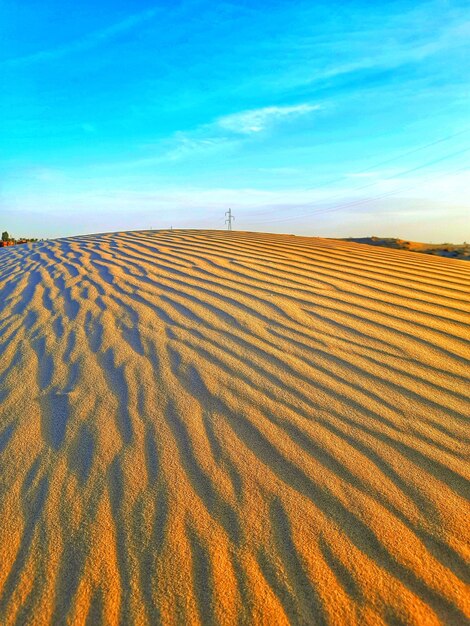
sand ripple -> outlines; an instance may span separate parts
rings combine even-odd
[[[470,615],[468,596],[468,466],[470,263],[338,241],[240,232],[164,231],[92,235],[0,250],[0,624],[6,624],[362,624],[463,624]]]

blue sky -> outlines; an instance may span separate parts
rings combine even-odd
[[[470,241],[470,69],[470,6],[468,1],[404,2],[315,1],[208,2],[204,1],[144,2],[113,1],[65,3],[61,0],[0,2],[0,227],[14,234],[50,237],[91,232],[152,228],[224,228],[224,211],[232,207],[238,229],[332,236],[395,236],[424,241]]]

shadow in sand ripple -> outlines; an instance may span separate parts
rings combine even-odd
[[[232,541],[236,544],[241,540],[239,521],[235,512],[229,503],[225,501],[219,493],[213,480],[202,468],[195,455],[188,428],[172,403],[167,406],[166,419],[173,432],[179,452],[182,465],[195,492],[201,499],[209,513],[225,530]]]
[[[111,347],[99,359],[106,378],[109,384],[111,393],[116,396],[118,403],[118,407],[116,415],[116,422],[124,444],[130,444],[134,435],[133,431],[132,420],[129,409],[129,394],[128,383],[124,371],[124,366],[119,366],[115,365],[115,355],[114,351]]]
[[[44,397],[41,402],[42,428],[44,440],[48,442],[57,451],[62,445],[65,439],[67,425],[70,419],[71,409],[68,394],[59,391],[53,390]]]

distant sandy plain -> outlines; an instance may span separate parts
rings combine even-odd
[[[335,240],[241,232],[203,231],[148,231],[73,237],[0,250],[0,623],[5,626],[40,624],[147,624],[464,625],[470,615],[468,591],[468,467],[470,263]]]

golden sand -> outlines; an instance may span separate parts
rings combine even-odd
[[[332,240],[239,232],[197,231],[163,231],[83,236],[0,250],[0,623],[4,626],[42,624],[258,624],[463,625],[470,614],[468,583],[468,482],[466,418],[469,414],[470,263]]]

